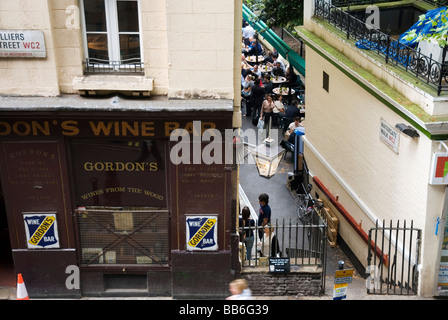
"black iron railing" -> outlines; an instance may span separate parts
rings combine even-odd
[[[117,73],[144,73],[144,68],[140,58],[136,58],[125,60],[114,61],[98,59],[94,58],[87,58],[84,62],[84,73],[87,74]]]
[[[405,220],[401,225],[399,220],[394,227],[391,220],[388,226],[383,219],[382,226],[377,220],[375,228],[369,229],[369,248],[367,260],[367,266],[366,274],[370,276],[366,279],[367,293],[372,294],[415,295],[418,293],[418,281],[419,277],[418,266],[420,263],[420,256],[422,236],[422,230],[413,226],[413,220],[408,227]],[[374,249],[372,244],[374,244],[382,249],[383,254],[379,259],[374,253]]]
[[[326,260],[326,226],[321,220],[314,221],[304,224],[299,221],[286,221],[284,219],[280,223],[278,220],[270,226],[240,227],[239,231],[241,235],[246,234],[248,231],[253,238],[251,245],[246,245],[245,240],[241,241],[243,245],[240,252],[243,267],[257,267],[263,264],[263,257],[289,257],[291,265],[295,265],[299,266],[310,265],[316,266],[324,268]],[[276,241],[275,246],[272,240]]]
[[[338,7],[342,6],[363,5],[370,5],[380,3],[390,2],[390,0],[332,0],[332,4]],[[423,1],[430,4],[434,5],[436,7],[444,6],[448,5],[448,0],[421,0]]]
[[[379,30],[373,28],[364,22],[354,17],[348,12],[330,4],[327,0],[315,0],[315,16],[325,20],[340,30],[345,33],[347,39],[355,40],[358,45],[375,53],[379,56],[383,58],[386,64],[392,64],[403,70],[408,74],[418,79],[437,91],[437,95],[440,95],[442,91],[448,91],[447,79],[448,71],[448,65],[445,61],[446,47],[442,49],[443,53],[440,61],[433,60],[432,53],[428,56],[422,53],[421,50],[412,48],[403,44],[393,37]]]

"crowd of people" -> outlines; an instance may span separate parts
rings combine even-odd
[[[303,96],[299,90],[302,85],[300,76],[296,74],[292,65],[286,66],[277,51],[269,51],[264,55],[264,51],[261,45],[255,38],[255,32],[248,22],[243,29],[243,46],[241,58],[241,81],[242,115],[252,120],[253,125],[257,125],[260,120],[262,120],[264,130],[268,130],[272,127],[277,127],[283,129],[286,141],[288,139],[292,129],[289,124],[297,123],[294,118],[299,117],[299,126],[304,127],[305,106]],[[281,86],[287,88],[286,93],[286,100],[283,96],[283,92],[275,92],[274,88],[280,85],[272,80],[284,77],[285,79]],[[246,59],[254,54],[262,55],[260,59],[261,63],[255,63],[251,60]],[[294,94],[290,91],[290,88],[295,88]]]
[[[262,45],[258,42],[256,32],[250,24],[243,21],[242,38],[243,45],[241,59],[241,87],[242,109],[243,116],[251,119],[253,124],[257,125],[258,118],[264,121],[263,129],[267,129],[270,124],[283,129],[284,133],[283,141],[291,141],[297,129],[305,126],[304,122],[305,114],[304,98],[296,91],[294,95],[290,95],[292,91],[286,92],[288,98],[284,100],[283,92],[275,93],[274,89],[276,85],[273,80],[282,77],[286,78],[282,86],[290,88],[301,89],[302,83],[300,77],[295,72],[291,64],[285,65],[277,51],[264,51]],[[240,241],[243,249],[241,260],[248,261],[271,257],[281,257],[282,254],[276,234],[275,229],[271,224],[271,208],[269,204],[269,196],[265,193],[261,193],[258,198],[259,206],[258,218],[252,220],[249,207],[243,206],[239,220]],[[251,299],[251,292],[245,279],[236,279],[229,284],[229,290],[232,294],[226,299],[233,300],[242,300]],[[247,59],[253,56],[259,57],[255,59]]]
[[[268,51],[265,55],[263,49],[256,39],[256,32],[247,21],[242,29],[242,38],[243,46],[241,58],[241,90],[243,116],[251,118],[253,124],[256,125],[259,118],[264,121],[264,130],[269,124],[283,129],[284,134],[282,138],[286,141],[290,141],[297,128],[304,127],[305,109],[303,97],[295,95],[291,97],[291,91],[284,96],[281,92],[277,94],[273,93],[275,86],[273,79],[279,76],[285,77],[287,82],[282,85],[290,87],[301,84],[300,76],[296,74],[291,64],[285,65],[277,51]],[[275,231],[269,226],[271,214],[269,204],[269,196],[263,193],[259,197],[260,209],[258,219],[258,227],[265,227],[258,230],[258,234],[254,234],[253,230],[247,229],[239,235],[246,250],[245,260],[250,260],[254,245],[256,242],[258,256],[275,255],[279,252],[278,243],[272,242],[276,240]],[[254,223],[250,218],[249,208],[243,207],[240,222],[240,227],[254,227]],[[256,51],[263,54],[260,60],[263,64],[256,64],[246,58]]]

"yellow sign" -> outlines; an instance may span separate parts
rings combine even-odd
[[[346,298],[347,292],[347,283],[342,283],[344,284],[335,284],[334,287],[333,296],[333,300],[341,300]]]
[[[353,269],[348,269],[346,270],[337,270],[335,273],[335,278],[349,277],[353,277]]]
[[[345,270],[337,270],[335,273],[335,284],[351,283],[352,281],[353,273],[353,269],[349,269]]]

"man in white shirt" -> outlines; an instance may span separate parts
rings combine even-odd
[[[242,30],[242,36],[246,45],[249,45],[249,39],[254,37],[255,35],[255,31],[251,25],[247,22],[246,21],[245,26]]]
[[[282,60],[281,60],[278,52],[276,50],[273,54],[272,58],[274,62],[270,65],[273,67],[277,66],[276,65],[276,63],[280,63],[280,66],[283,71],[284,75],[286,73],[286,69],[285,65]]]

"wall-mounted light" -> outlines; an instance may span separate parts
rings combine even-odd
[[[416,129],[413,128],[408,125],[401,123],[398,124],[397,123],[395,127],[403,133],[407,135],[412,138],[419,137],[419,135]]]

